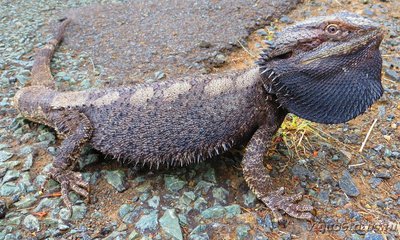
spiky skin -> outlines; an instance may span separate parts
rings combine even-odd
[[[273,136],[289,110],[316,121],[325,122],[342,122],[361,114],[381,95],[380,76],[380,56],[378,48],[383,35],[377,24],[353,14],[342,13],[336,15],[312,19],[284,30],[276,45],[262,54],[258,68],[230,73],[204,76],[193,76],[153,83],[118,88],[98,89],[76,92],[58,92],[50,88],[53,82],[49,65],[55,46],[59,43],[68,20],[64,21],[54,39],[37,53],[32,72],[32,86],[23,88],[15,95],[15,106],[25,118],[51,126],[64,138],[49,175],[61,183],[63,198],[68,207],[72,206],[67,196],[70,189],[88,198],[88,184],[81,180],[80,174],[72,171],[77,161],[81,146],[88,143],[103,153],[124,161],[155,166],[162,164],[181,165],[199,161],[224,152],[237,145],[247,144],[243,162],[244,176],[249,186],[255,193],[273,212],[276,218],[281,219],[280,209],[296,218],[311,219],[311,206],[294,204],[302,195],[284,197],[282,187],[274,193],[270,177],[263,165],[263,157]],[[340,90],[349,87],[345,80],[352,80],[351,86],[355,86],[362,73],[362,61],[379,63],[367,66],[374,73],[364,81],[363,89],[367,96],[363,96],[362,106],[349,102],[339,105],[355,112],[340,112],[330,105],[319,104],[319,110],[327,114],[313,114],[309,105],[319,101],[325,103]],[[303,92],[295,97],[291,91],[297,83],[292,80],[297,79]],[[315,89],[307,81],[325,83],[324,92]],[[327,27],[334,23],[341,32],[333,34]],[[315,96],[308,97],[304,92],[308,88]],[[324,70],[329,70],[329,76],[323,75]],[[332,79],[340,83],[327,84]],[[364,60],[358,56],[368,56]],[[351,96],[357,100],[361,96]],[[314,75],[307,75],[310,70]]]

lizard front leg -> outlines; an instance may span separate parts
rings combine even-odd
[[[270,192],[272,189],[272,181],[263,164],[263,157],[266,151],[269,146],[276,129],[276,127],[271,127],[266,124],[258,129],[252,137],[247,146],[245,155],[242,161],[244,177],[251,190],[255,193],[257,197],[267,205],[272,211],[274,216],[278,221],[282,221],[282,216],[278,210],[282,210],[293,217],[301,219],[312,219],[312,214],[308,212],[314,208],[309,205],[304,205],[294,204],[301,199],[303,195],[299,194],[288,196],[283,196],[284,188],[282,187],[274,192]]]
[[[72,190],[88,199],[89,197],[89,184],[82,179],[81,173],[72,171],[77,162],[80,152],[81,147],[89,140],[92,134],[92,128],[90,120],[84,114],[77,111],[68,111],[68,113],[61,110],[57,111],[51,113],[51,122],[53,122],[57,132],[65,138],[58,150],[54,160],[53,165],[49,171],[49,176],[60,183],[62,198],[67,207],[71,208],[72,204],[68,197],[68,193]]]

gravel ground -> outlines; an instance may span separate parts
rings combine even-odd
[[[65,14],[72,17],[73,22],[67,32],[65,40],[66,47],[71,48],[79,53],[85,52],[92,57],[94,65],[98,66],[99,78],[102,84],[106,83],[113,86],[141,81],[154,81],[162,78],[201,72],[207,73],[212,66],[224,65],[226,58],[225,54],[238,47],[253,30],[265,25],[272,17],[280,15],[296,4],[297,0],[273,1],[250,1],[246,0],[238,1],[221,0],[216,2],[205,0],[191,0],[183,1],[169,0],[159,1],[133,1],[120,4],[94,5],[65,12]]]
[[[248,23],[257,31],[247,37],[245,25],[226,41],[220,37],[207,37],[204,44],[212,43],[210,48],[183,47],[188,54],[176,55],[180,59],[186,55],[184,68],[175,62],[167,66],[162,62],[151,62],[143,75],[125,75],[127,80],[111,81],[120,77],[112,71],[113,64],[108,62],[107,54],[103,58],[96,46],[86,51],[91,42],[84,42],[84,36],[93,37],[102,29],[85,30],[85,26],[102,26],[104,19],[96,22],[93,15],[81,15],[83,10],[74,10],[76,21],[67,34],[67,42],[57,52],[52,65],[58,88],[64,90],[124,84],[134,81],[138,76],[147,81],[154,81],[188,72],[230,71],[251,66],[260,48],[262,39],[273,40],[275,32],[295,21],[316,15],[324,15],[343,10],[350,10],[379,21],[389,31],[381,47],[384,61],[383,80],[386,94],[367,113],[345,124],[327,126],[309,123],[290,115],[275,139],[276,144],[270,151],[265,164],[271,171],[277,186],[286,186],[289,192],[305,192],[304,202],[314,205],[316,218],[313,222],[301,221],[285,216],[286,224],[279,225],[273,221],[269,210],[256,199],[245,183],[241,171],[241,151],[235,151],[199,164],[180,168],[155,170],[149,169],[135,169],[122,166],[87,147],[83,149],[79,169],[92,185],[91,202],[87,203],[73,193],[69,194],[74,203],[72,213],[64,207],[58,195],[59,185],[52,180],[47,183],[43,192],[40,187],[45,181],[44,169],[48,168],[59,142],[51,129],[19,119],[10,105],[15,91],[29,79],[33,50],[41,46],[50,35],[49,25],[67,9],[89,5],[92,1],[45,1],[41,2],[19,1],[2,1],[0,12],[0,199],[0,239],[95,239],[326,239],[400,239],[400,65],[400,5],[398,1],[345,0],[323,1],[305,1],[289,14],[278,18],[264,28],[256,26],[252,14]],[[247,38],[246,50],[235,47],[226,50],[230,40]],[[375,118],[376,122],[362,152],[358,151]],[[205,55],[199,67],[187,67],[199,60],[192,57]],[[182,41],[193,37],[178,33]],[[126,65],[121,65],[122,74],[128,74]],[[147,65],[134,69],[140,73]],[[147,38],[149,45],[158,43]],[[232,32],[221,31],[221,37]],[[97,8],[104,11],[113,7]]]

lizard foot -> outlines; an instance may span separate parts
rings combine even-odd
[[[72,208],[72,204],[68,196],[69,191],[73,191],[89,200],[89,183],[85,182],[82,178],[82,177],[81,173],[70,171],[72,170],[65,170],[58,168],[52,167],[49,171],[49,176],[53,179],[59,182],[61,186],[61,197],[66,206],[70,209]]]
[[[307,205],[296,204],[294,203],[298,201],[303,197],[301,193],[289,196],[283,196],[284,190],[283,186],[276,191],[272,193],[268,196],[261,199],[266,205],[268,207],[271,209],[274,216],[280,223],[283,219],[279,210],[282,210],[289,215],[295,218],[311,220],[314,216],[309,212],[313,210],[313,208],[311,205]]]

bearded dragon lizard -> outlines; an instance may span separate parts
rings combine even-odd
[[[49,173],[51,177],[60,183],[63,200],[67,206],[72,207],[67,193],[72,190],[85,197],[89,198],[88,183],[82,180],[81,174],[73,171],[83,144],[89,144],[101,152],[116,158],[157,167],[162,164],[173,165],[183,165],[199,161],[225,152],[235,146],[247,144],[242,163],[244,178],[255,195],[270,208],[277,219],[282,219],[280,209],[294,218],[311,219],[313,206],[294,203],[302,198],[301,193],[289,196],[283,194],[283,187],[276,189],[263,163],[264,155],[270,144],[272,138],[289,112],[315,122],[331,124],[345,122],[363,113],[382,95],[381,74],[382,63],[379,46],[384,35],[381,27],[373,21],[351,13],[344,13],[312,18],[284,29],[277,37],[274,43],[262,52],[255,67],[247,70],[209,75],[191,76],[152,83],[139,84],[132,86],[71,92],[59,92],[55,90],[50,68],[50,60],[70,20],[63,20],[54,38],[38,51],[34,59],[30,85],[19,90],[15,95],[14,104],[24,118],[53,127],[63,139]]]

